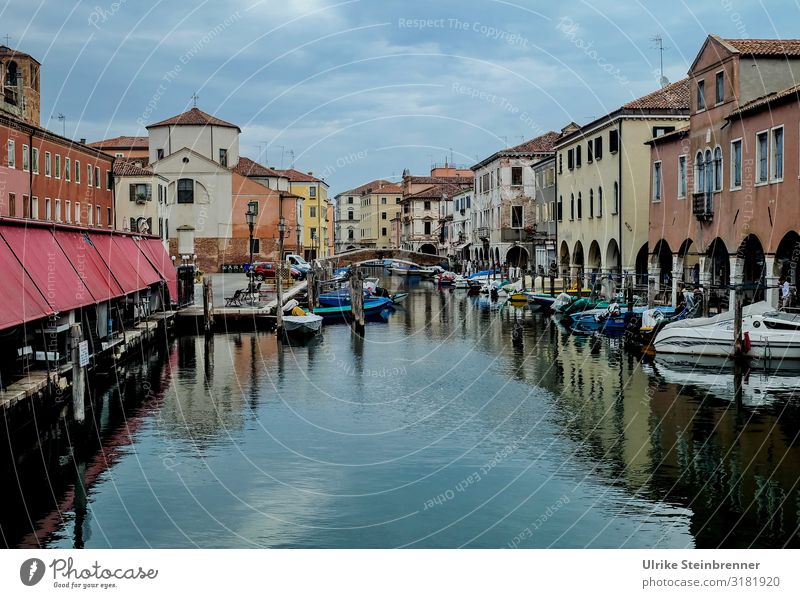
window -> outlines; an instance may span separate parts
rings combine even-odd
[[[61,176],[61,157],[58,153],[55,156],[55,178],[60,180]]]
[[[687,189],[686,164],[686,156],[683,155],[678,157],[678,198],[685,198]]]
[[[705,152],[705,162],[704,166],[705,176],[705,181],[704,192],[709,193],[713,191],[714,185],[713,161],[711,149],[707,149]]]
[[[309,197],[312,198],[316,197],[316,187],[313,187],[313,186],[309,188]]]
[[[22,199],[23,201],[23,218],[31,218],[29,197],[27,195],[23,195]]]
[[[34,219],[39,219],[39,210],[38,197],[33,197],[31,201],[31,217]]]
[[[431,202],[429,201],[424,201],[424,210],[428,211],[429,210],[431,209]]]
[[[65,212],[66,222],[70,223],[72,221],[71,202],[70,200],[66,200],[65,205]]]
[[[101,206],[96,206],[96,223],[94,223],[98,226],[101,226],[102,222],[101,221],[101,217],[102,213],[101,210]]]
[[[349,220],[353,220],[354,218],[354,214],[353,210],[348,210],[348,215],[347,219]]]
[[[602,187],[598,187],[596,217],[598,218],[602,217],[603,209],[603,192]]]
[[[65,179],[68,183],[71,179],[71,166],[70,159],[69,157],[65,157],[65,161],[64,170]]]
[[[16,197],[14,193],[8,193],[8,213],[9,217],[16,217]]]
[[[107,207],[106,212],[107,210],[107,226],[112,228],[113,224],[112,213],[112,209],[111,207]]]
[[[51,174],[51,156],[50,152],[45,152],[45,176],[50,178]]]
[[[602,137],[597,137],[594,141],[594,146],[593,151],[594,155],[594,159],[598,161],[602,159]]]
[[[609,150],[612,154],[618,152],[619,146],[619,134],[618,130],[614,129],[614,130],[609,131]]]
[[[660,202],[662,197],[662,163],[658,161],[653,163],[652,196],[652,202]]]
[[[164,158],[164,152],[163,148],[159,148],[158,150],[157,148],[157,160],[160,160]]]
[[[675,126],[657,126],[652,129],[653,138],[657,138],[660,137],[675,130]]]
[[[558,174],[562,174],[563,172],[563,153],[559,153],[558,160]]]
[[[568,163],[568,169],[570,170],[574,169],[574,149],[569,149],[567,153]]]
[[[387,218],[387,214],[386,212],[382,212],[381,214],[381,218],[382,220],[386,220]]]
[[[563,218],[563,196],[559,195],[557,205],[557,220],[562,222]]]
[[[724,72],[723,71],[716,73],[715,84],[715,100],[716,104],[721,104],[724,100]]]
[[[722,187],[722,169],[723,169],[721,148],[718,146],[714,149],[713,160],[714,182],[714,191],[721,191]]]
[[[612,205],[612,214],[619,214],[619,187],[618,182],[614,182],[613,190]]]
[[[348,228],[348,238],[349,240],[353,240],[354,238],[354,231],[351,227],[349,230]]]
[[[772,139],[770,159],[771,159],[770,172],[770,177],[773,182],[783,180],[783,155],[784,151],[783,142],[783,126],[772,129]]]
[[[581,147],[583,146],[578,145],[575,149],[575,164],[577,168],[581,168]]]
[[[523,228],[523,206],[519,205],[520,206],[511,206],[511,227],[516,229]]]
[[[704,188],[705,167],[702,152],[698,152],[696,156],[695,169],[695,192],[698,193],[702,192]]]
[[[94,183],[97,188],[100,188],[101,186],[100,168],[96,166],[94,170]]]
[[[93,226],[93,208],[92,204],[88,204],[87,209],[87,224],[91,226],[92,224]]]
[[[31,154],[32,164],[32,172],[35,174],[39,174],[39,152],[38,148],[32,148]]]
[[[348,197],[348,202],[346,203],[350,204],[353,204],[353,197]]]
[[[381,204],[383,205],[387,204],[387,199],[386,197],[382,197],[381,200]]]
[[[49,198],[45,198],[45,219],[49,221],[50,220],[52,220],[52,212],[51,199]]]
[[[402,198],[398,197],[396,199],[396,204],[400,204],[401,203],[401,199]]]
[[[93,170],[91,165],[87,163],[87,177],[86,182],[87,186],[91,187],[93,184]]]
[[[426,235],[430,235],[431,233],[431,222],[429,221],[425,221],[424,224],[424,234]]]
[[[113,186],[113,173],[110,171],[106,171],[106,188],[107,190],[111,190]],[[160,184],[159,186],[159,192],[160,190]]]
[[[582,196],[581,192],[578,193],[577,204],[577,218],[580,219],[582,218]]]
[[[385,227],[381,229],[381,236],[387,236],[387,227],[386,229]]]
[[[756,134],[756,155],[757,173],[756,183],[762,183],[767,182],[768,176],[768,132],[764,131]]]
[[[706,106],[705,102],[705,98],[704,81],[697,81],[697,91],[696,95],[697,107],[697,111],[705,110]]]
[[[129,201],[134,201],[141,203],[152,200],[151,189],[151,185],[143,183],[137,184],[129,184]]]
[[[75,222],[80,225],[81,219],[81,214],[80,207],[81,207],[79,202],[75,202]]]
[[[593,189],[590,189],[589,194],[589,218],[593,218],[594,216],[594,194]]]
[[[7,163],[9,168],[15,168],[15,141],[12,139],[8,139],[7,144]]]
[[[75,182],[79,184],[81,181],[81,176],[80,163],[77,159],[75,162]]]
[[[593,144],[591,139],[587,143],[587,163],[592,163],[593,161]]]
[[[740,188],[742,184],[742,140],[740,139],[731,142],[731,188],[736,189]]]
[[[228,163],[227,156],[228,150],[220,147],[219,152],[219,162],[221,166],[227,167]]]
[[[22,157],[23,163],[23,171],[29,171],[30,167],[29,161],[30,163],[29,149],[27,145],[23,145],[23,153]]]
[[[570,193],[570,220],[574,220],[575,218],[575,201],[574,194]]]
[[[193,179],[183,178],[178,180],[177,185],[177,203],[182,204],[194,203],[194,184]]]
[[[311,218],[315,218],[316,216],[316,206],[310,206],[309,211],[309,217]]]
[[[512,177],[511,178],[511,186],[523,186],[523,180],[522,167],[512,167],[511,172]]]

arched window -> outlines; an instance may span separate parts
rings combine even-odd
[[[705,180],[704,191],[709,194],[714,188],[713,171],[713,164],[712,153],[710,149],[705,150],[705,162],[704,166],[705,176]]]
[[[557,219],[558,221],[562,221],[563,217],[563,196],[559,195],[558,199],[557,208]]]
[[[705,185],[705,170],[703,157],[702,152],[698,152],[696,156],[695,173],[695,192],[703,192]]]
[[[177,185],[177,203],[194,203],[194,183],[193,179],[183,178],[178,180]]]
[[[618,182],[614,182],[613,193],[612,214],[619,214],[619,191]]]
[[[723,167],[721,147],[717,146],[714,151],[714,155],[713,159],[714,163],[714,191],[722,191],[722,171]]]
[[[596,214],[598,218],[602,217],[603,209],[603,192],[602,187],[598,187],[597,213],[598,214]]]
[[[570,219],[574,221],[575,215],[575,201],[574,194],[571,194],[570,197],[571,204],[570,207]]]
[[[582,214],[582,197],[581,192],[578,193],[577,208],[577,218],[581,220]]]
[[[7,64],[6,71],[6,76],[5,85],[7,86],[16,87],[18,83],[18,72],[17,63],[12,60]]]
[[[594,216],[594,193],[592,189],[590,189],[589,196],[589,218],[593,218]]]

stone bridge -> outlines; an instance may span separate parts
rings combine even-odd
[[[441,256],[398,249],[378,249],[364,248],[349,251],[334,255],[327,258],[321,258],[317,260],[322,264],[326,266],[329,262],[334,268],[338,268],[370,261],[388,259],[404,262],[414,263],[418,265],[429,266],[437,265],[447,260]]]

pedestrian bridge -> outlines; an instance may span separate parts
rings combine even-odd
[[[327,258],[322,258],[317,261],[325,265],[330,264],[335,268],[345,267],[375,260],[389,259],[404,262],[427,266],[432,266],[441,263],[445,258],[435,255],[398,249],[376,249],[364,248],[349,251],[334,255]]]

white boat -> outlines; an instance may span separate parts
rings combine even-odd
[[[424,278],[431,278],[436,274],[437,270],[433,268],[411,267],[413,268],[403,267],[398,267],[395,266],[387,268],[390,273],[394,275],[405,276],[418,276]]]
[[[776,311],[764,301],[743,307],[742,324],[742,333],[746,355],[754,358],[775,360],[792,359],[800,359],[800,315]],[[671,353],[701,356],[728,356],[734,353],[734,312],[726,312],[713,317],[687,319],[667,324],[657,335],[653,344],[657,353]]]
[[[301,316],[283,316],[283,325],[285,333],[289,336],[313,336],[320,332],[323,320],[322,316],[311,313]]]

